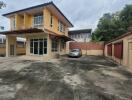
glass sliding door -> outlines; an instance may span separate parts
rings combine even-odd
[[[43,43],[44,45],[43,40],[44,39],[40,39],[39,42],[39,55],[43,55]]]
[[[33,49],[34,43],[32,38],[30,41],[30,53],[33,53],[34,50]]]
[[[34,54],[38,54],[38,42],[34,42]]]
[[[30,42],[30,52],[31,54],[35,54],[40,55],[47,54],[47,39],[31,39]]]
[[[43,49],[44,52],[42,53],[47,54],[47,39],[45,39],[43,40],[44,44]]]

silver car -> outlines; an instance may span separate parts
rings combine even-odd
[[[73,49],[69,52],[68,56],[71,57],[81,57],[82,56],[82,52],[81,49]]]

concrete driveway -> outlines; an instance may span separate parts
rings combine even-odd
[[[129,71],[119,66],[107,59],[103,57],[97,56],[86,56],[88,57],[76,58],[68,58],[64,57],[58,60],[54,60],[49,62],[33,61],[29,60],[25,60],[20,57],[6,58],[0,58],[0,100],[132,100],[132,73]]]

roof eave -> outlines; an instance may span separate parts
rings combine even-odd
[[[10,15],[16,13],[28,10],[40,7],[45,6],[47,6],[51,4],[52,5],[56,8],[67,21],[69,24],[70,29],[71,27],[75,27],[73,25],[66,17],[59,9],[52,1],[51,2],[45,3],[40,5],[27,8],[20,10],[8,13],[1,15],[8,18]]]
[[[75,27],[73,25],[66,17],[60,10],[53,2],[51,2],[54,7],[61,13],[68,22],[70,25],[69,27]]]
[[[92,32],[92,29],[82,29],[78,30],[72,30],[68,32],[68,34],[72,34],[83,33],[87,32],[90,33]]]
[[[49,2],[47,3],[46,3],[39,5],[27,8],[20,10],[15,11],[8,13],[2,15],[2,16],[7,17],[12,14],[24,11],[36,8],[43,6],[46,6],[53,3],[54,2]]]

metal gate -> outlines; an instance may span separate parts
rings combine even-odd
[[[123,59],[123,41],[119,42],[114,44],[114,56],[119,59]]]

